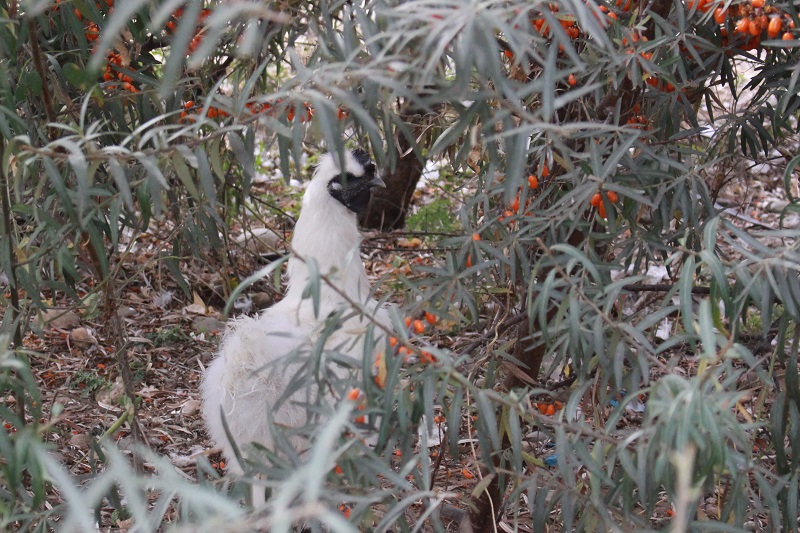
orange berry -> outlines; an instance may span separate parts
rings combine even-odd
[[[765,0],[751,0],[751,6],[758,9],[763,8],[765,4]]]
[[[422,320],[414,320],[413,323],[413,328],[415,333],[420,334],[424,332],[425,330],[425,326]]]
[[[399,340],[395,337],[391,336],[393,337],[389,337],[389,343],[392,348],[396,347],[399,343]]]
[[[570,74],[568,77],[568,81],[569,85],[573,86],[577,85],[578,81],[574,74]]]
[[[736,23],[735,30],[736,32],[745,34],[749,32],[750,24],[750,17],[743,17]]]
[[[792,33],[787,31],[782,36],[782,40],[793,40],[793,36]]]
[[[517,211],[519,210],[520,202],[519,196],[516,196],[514,200],[511,205],[511,210],[513,211]]]
[[[506,58],[511,59],[513,59],[514,55],[512,51],[510,50],[504,50],[504,54]]]
[[[719,7],[715,9],[714,14],[714,20],[719,24],[723,24],[725,20],[727,17],[727,10],[721,7]]]
[[[590,205],[594,207],[598,207],[598,206],[602,205],[602,195],[601,197],[600,193],[597,193],[592,196],[592,197],[590,201]]]
[[[422,351],[421,353],[420,360],[425,363],[432,364],[436,363],[437,361],[436,357],[431,354],[431,353],[426,351]]]
[[[176,28],[176,25],[174,21],[171,20],[167,22],[166,27],[169,32],[174,32]]]
[[[430,324],[436,324],[438,320],[436,316],[435,315],[431,313],[426,311],[425,314],[425,320]]]
[[[539,403],[537,403],[537,408],[541,413],[545,414],[547,409],[547,404],[543,402]]]
[[[211,106],[208,110],[207,114],[208,118],[216,118],[218,114],[218,112],[216,108],[212,107]]]
[[[749,28],[749,34],[755,37],[761,35],[762,27],[761,22],[759,18],[755,18],[750,21]]]
[[[599,215],[603,218],[607,218],[607,214],[606,212],[605,205],[601,203],[597,208],[598,210]]]
[[[549,166],[546,164],[544,164],[542,168],[541,175],[543,177],[548,177],[550,172],[549,170]]]
[[[472,479],[475,477],[474,476],[465,466],[461,471],[462,476],[467,479]]]
[[[553,416],[555,413],[555,407],[553,404],[549,404],[547,407],[546,415],[551,416]]]
[[[530,189],[534,189],[538,188],[539,183],[538,178],[534,175],[529,175],[528,180],[528,184]]]
[[[782,28],[782,21],[779,16],[775,16],[770,19],[768,26],[767,31],[769,38],[773,38],[777,37],[780,32]]]
[[[610,202],[614,203],[618,202],[619,199],[617,193],[613,191],[608,191],[606,194]]]
[[[103,76],[104,81],[110,81],[114,79],[114,76],[112,72],[110,71],[105,71],[104,75]]]
[[[193,108],[195,104],[196,103],[192,100],[188,100],[184,105],[184,108],[187,109]]]
[[[335,464],[335,468],[334,470],[336,474],[341,475],[343,474],[343,471],[341,467],[337,464],[336,466]]]
[[[410,317],[405,317],[404,322],[406,328],[410,328],[412,324],[412,318]]]
[[[473,241],[480,241],[481,239],[481,237],[479,233],[473,233],[472,238]]]
[[[472,261],[471,256],[467,255],[466,265],[468,268],[472,266]]]
[[[347,397],[348,400],[355,401],[359,398],[360,393],[359,389],[355,388],[353,388],[348,392]]]

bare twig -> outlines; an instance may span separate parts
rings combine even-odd
[[[38,30],[35,18],[31,17],[28,20],[28,26],[33,64],[41,80],[42,85],[42,99],[48,123],[56,123],[56,116],[53,109],[47,73],[44,66],[38,40]],[[52,126],[48,128],[48,135],[52,141],[56,136],[56,131]]]
[[[0,169],[0,196],[2,200],[2,207],[3,227],[8,250],[3,251],[7,256],[9,267],[7,274],[9,282],[9,290],[11,298],[11,311],[10,318],[14,328],[13,333],[13,340],[16,356],[22,359],[27,359],[22,350],[22,330],[20,318],[20,299],[18,285],[16,279],[16,269],[14,235],[7,176]],[[16,391],[17,410],[22,424],[25,420],[25,400],[23,391]],[[0,135],[0,161],[4,161],[5,139]]]

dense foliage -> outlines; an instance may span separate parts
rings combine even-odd
[[[797,531],[800,482],[800,268],[799,227],[782,224],[800,211],[797,146],[800,58],[797,6],[792,2],[639,0],[328,2],[83,1],[0,1],[0,148],[3,212],[0,258],[4,283],[2,331],[0,523],[5,530],[90,529],[106,500],[143,530],[179,527],[237,531],[265,527],[285,532],[293,520],[326,524],[331,531],[412,530],[423,522],[441,530],[438,514],[446,499],[465,508],[476,531],[490,531],[495,516],[516,530],[639,530],[663,526],[650,518],[666,504],[675,529],[742,531],[756,523],[770,530]],[[114,323],[116,293],[128,281],[122,265],[135,248],[136,236],[157,222],[171,228],[170,245],[158,258],[183,285],[181,262],[190,259],[225,264],[229,223],[248,214],[257,144],[276,151],[286,180],[302,173],[304,152],[345,144],[369,147],[380,165],[391,170],[406,144],[424,161],[437,161],[451,179],[449,213],[458,230],[437,241],[435,256],[388,298],[405,303],[396,316],[396,338],[377,364],[364,358],[362,377],[330,385],[334,396],[354,387],[364,392],[329,409],[321,400],[306,431],[314,434],[314,448],[301,458],[286,439],[251,470],[267,474],[272,495],[267,511],[252,516],[214,470],[198,459],[197,483],[175,474],[167,459],[140,452],[150,474],[135,473],[123,455],[102,438],[94,445],[96,471],[82,479],[70,475],[47,453],[46,436],[59,416],[57,406],[44,413],[22,341],[33,316],[47,309],[55,294],[67,294],[79,309],[99,305]],[[785,204],[777,228],[746,224],[716,202],[731,170],[750,162],[768,161],[783,169]],[[420,423],[447,428],[440,453],[463,458],[480,479],[470,494],[449,493],[417,438]],[[362,399],[364,422],[378,430],[378,447],[363,446],[351,409]],[[429,318],[438,335],[414,338],[429,326],[403,323],[402,317]],[[631,424],[628,406],[644,404],[641,420]],[[95,299],[75,288],[93,278]],[[648,281],[647,272],[664,268],[667,280]],[[120,373],[130,372],[121,343]],[[406,366],[397,351],[418,356]],[[710,500],[714,516],[698,508]]]

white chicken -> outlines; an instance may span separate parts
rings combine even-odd
[[[337,164],[332,154],[323,155],[303,198],[301,213],[294,230],[292,249],[295,255],[288,262],[288,289],[283,299],[254,318],[241,318],[232,322],[224,336],[217,356],[207,369],[201,385],[203,417],[209,434],[215,445],[222,449],[234,472],[242,473],[242,466],[237,461],[223,424],[223,416],[233,438],[245,457],[252,441],[271,449],[273,440],[267,418],[268,409],[275,424],[291,428],[304,426],[308,418],[306,404],[317,397],[316,386],[312,385],[292,394],[277,406],[294,374],[316,351],[311,348],[321,339],[329,315],[344,310],[342,325],[324,340],[325,349],[348,355],[360,361],[364,351],[363,334],[368,324],[375,321],[387,326],[391,323],[387,311],[371,298],[367,275],[359,254],[361,235],[357,227],[356,214],[367,207],[372,188],[385,186],[377,175],[375,166],[364,151],[344,152],[343,171]],[[320,274],[327,275],[333,287],[320,280],[318,309],[305,292],[311,278],[307,264],[313,258]],[[354,312],[347,299],[365,305],[371,316]],[[327,366],[337,376],[348,371],[334,362]],[[263,492],[253,489],[254,505],[263,504]],[[382,338],[376,327],[376,339]]]

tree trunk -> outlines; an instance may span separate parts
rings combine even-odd
[[[359,217],[359,222],[365,229],[377,229],[383,231],[388,231],[404,227],[407,213],[410,206],[414,191],[421,176],[424,168],[424,164],[415,151],[416,139],[410,139],[400,130],[396,128],[397,145],[401,154],[394,171],[382,177],[387,187],[383,189],[374,189],[368,207]],[[401,112],[400,118],[408,125],[411,135],[418,136],[422,127],[416,119],[419,115],[414,111]]]

